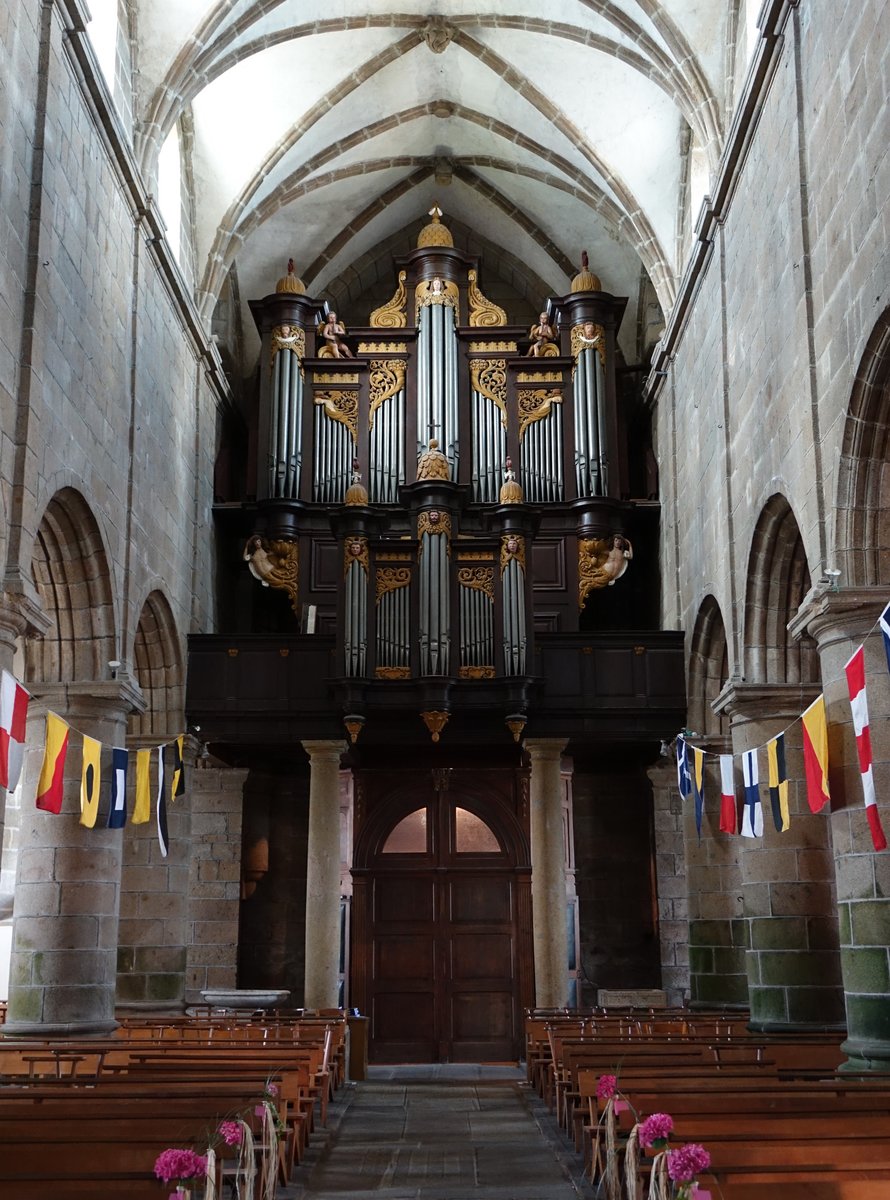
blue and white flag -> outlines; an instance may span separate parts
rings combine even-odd
[[[111,797],[107,823],[107,828],[123,828],[126,823],[126,799],[128,751],[122,748],[112,748]]]
[[[763,836],[763,815],[759,789],[759,775],[756,749],[742,754],[743,764],[743,777],[745,798],[741,834],[746,837],[755,838]]]
[[[890,602],[880,615],[879,621],[888,667],[888,671],[890,671]]]
[[[168,851],[168,832],[166,802],[165,745],[160,745],[157,752],[158,760],[157,822],[158,837],[161,855],[166,858]]]
[[[678,737],[676,744],[676,750],[678,781],[678,787],[681,798],[686,800],[692,795],[692,779],[689,761],[688,745],[683,737]]]

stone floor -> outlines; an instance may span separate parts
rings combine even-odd
[[[589,1200],[594,1193],[581,1174],[578,1159],[556,1133],[553,1120],[516,1066],[451,1065],[371,1067],[366,1080],[341,1090],[326,1131],[318,1131],[306,1161],[298,1168],[293,1185],[279,1192],[279,1200],[482,1200]]]

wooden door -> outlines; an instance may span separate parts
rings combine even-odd
[[[522,986],[531,947],[524,956],[519,917],[527,902],[528,872],[517,868],[514,851],[497,822],[488,823],[484,802],[450,793],[433,793],[422,799],[398,799],[387,823],[382,821],[376,847],[356,881],[357,931],[366,945],[354,945],[354,963],[363,964],[362,979],[353,979],[354,992],[370,1019],[370,1058],[377,1062],[502,1061],[517,1059],[520,1052]]]

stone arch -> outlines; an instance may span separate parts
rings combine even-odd
[[[728,715],[724,712],[717,714],[711,706],[729,677],[727,636],[720,605],[713,595],[707,595],[700,606],[693,631],[689,668],[689,719],[692,729],[708,738],[729,737]]]
[[[128,732],[130,736],[167,738],[183,733],[184,675],[180,643],[171,607],[162,592],[154,589],[145,600],[135,634],[133,648],[133,670],[146,704],[145,712],[130,715]]]
[[[852,587],[882,586],[890,582],[890,308],[886,308],[877,322],[866,344],[853,384],[844,432],[839,468],[836,527],[837,566],[842,572],[842,584]]]
[[[747,683],[818,683],[820,678],[819,659],[814,641],[807,634],[795,641],[787,629],[788,623],[797,611],[810,588],[810,574],[803,542],[794,512],[784,495],[776,493],[767,501],[756,524],[749,554],[745,611],[744,676]]]
[[[29,641],[26,646],[26,669],[28,679],[35,682],[56,683],[80,680],[103,680],[108,678],[108,663],[116,658],[116,645],[113,594],[109,563],[98,524],[84,497],[72,487],[58,490],[49,502],[38,527],[32,558],[33,578],[45,612],[52,624],[43,639]]]

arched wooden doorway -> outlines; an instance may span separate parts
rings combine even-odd
[[[370,1058],[375,1062],[502,1061],[519,1058],[522,1008],[532,1002],[532,957],[528,841],[511,800],[514,789],[436,785],[436,773],[426,773],[380,797],[358,836],[354,872],[352,974],[352,1000],[370,1019]]]

